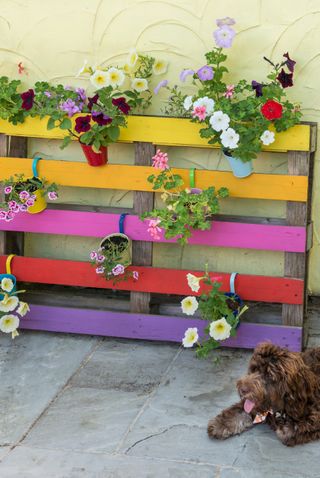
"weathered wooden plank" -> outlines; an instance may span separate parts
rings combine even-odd
[[[21,329],[41,330],[76,333],[139,339],[171,341],[181,343],[185,330],[189,327],[198,327],[201,336],[203,336],[206,322],[200,319],[194,319],[179,317],[126,313],[94,310],[88,309],[78,309],[58,307],[52,307],[31,304],[31,311],[21,322]],[[275,344],[285,347],[293,351],[301,350],[302,329],[298,327],[288,327],[245,323],[241,323],[235,338],[230,338],[220,344],[225,347],[253,348],[262,341],[270,341]]]
[[[85,187],[152,192],[152,185],[147,180],[148,176],[154,173],[154,169],[149,165],[135,165],[109,164],[98,167],[91,167],[86,163],[50,160],[51,161],[40,161],[38,169],[39,175],[62,186]],[[228,188],[231,197],[254,199],[283,200],[300,201],[305,202],[307,198],[308,177],[304,176],[265,174],[254,174],[240,181],[230,172],[217,171],[198,169],[197,174],[197,188],[206,189],[211,186]],[[18,171],[27,175],[31,173],[32,159],[6,158],[0,157],[0,180],[9,177]],[[174,168],[173,173],[181,175],[187,187],[189,184],[189,169]]]
[[[147,242],[143,240],[136,240],[133,242],[132,253],[132,261],[133,265],[144,266],[152,266],[152,258],[153,246],[151,242]],[[133,196],[133,206],[134,212],[138,215],[153,209],[154,203],[154,193],[150,192],[134,191]],[[155,146],[150,143],[140,143],[135,143],[135,166],[143,166],[150,165],[152,161],[152,157],[155,153]],[[142,313],[148,313],[150,309],[150,292],[131,292],[130,303],[130,308],[131,312]]]
[[[219,148],[219,145],[209,145],[206,139],[200,137],[199,130],[202,126],[195,123],[191,123],[189,119],[173,118],[154,116],[128,116],[128,127],[122,129],[119,141],[131,143],[139,141],[142,142],[148,142],[159,145],[200,147],[203,148]],[[0,132],[10,135],[16,135],[28,137],[35,137],[53,139],[61,139],[65,136],[65,132],[57,128],[52,130],[47,130],[47,117],[41,120],[38,118],[27,118],[23,124],[15,126],[3,120],[0,120]],[[308,151],[310,139],[310,125],[297,125],[285,132],[276,134],[276,139],[274,143],[262,149],[269,151],[279,151],[283,152],[291,150],[302,151]]]
[[[91,264],[86,262],[41,258],[22,257],[17,256],[13,261],[12,270],[19,282],[85,287],[105,289],[179,295],[189,295],[191,291],[187,283],[186,275],[189,271],[198,277],[202,276],[204,272],[185,270],[158,268],[143,266],[131,266],[128,270],[137,270],[139,274],[139,280],[135,281],[131,279],[114,284],[97,274]],[[299,279],[255,275],[239,274],[236,280],[236,291],[245,300],[253,301],[298,304],[303,304],[304,281]],[[210,272],[211,278],[221,283],[221,290],[229,292],[230,274],[221,272]],[[6,256],[0,256],[0,272],[4,272]],[[197,296],[207,290],[202,286],[198,293],[191,293]]]

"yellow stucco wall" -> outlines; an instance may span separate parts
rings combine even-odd
[[[20,76],[26,84],[42,79],[87,86],[88,81],[74,78],[85,58],[92,64],[123,64],[130,48],[135,47],[142,52],[146,52],[169,61],[170,65],[167,77],[173,86],[182,68],[203,66],[203,53],[213,46],[212,34],[216,18],[230,16],[236,19],[237,36],[229,55],[230,83],[242,78],[262,80],[269,70],[261,57],[265,55],[274,60],[280,59],[286,50],[297,62],[294,88],[289,93],[291,98],[301,102],[305,120],[318,122],[320,109],[319,75],[320,59],[320,0],[170,0],[0,0],[0,27],[1,49],[0,74],[18,78],[18,64],[21,60],[29,75]],[[283,268],[283,254],[242,250],[235,255],[231,250],[200,248],[185,247],[182,251],[177,246],[155,245],[154,263],[170,267],[179,266],[201,269],[206,261],[217,270],[259,273],[281,275]],[[86,259],[89,250],[97,244],[95,240],[79,238],[36,236],[28,235],[26,254],[65,258]],[[91,190],[76,191],[69,189],[62,190],[63,202],[102,205],[131,206],[132,194],[125,191],[104,192]],[[317,213],[320,192],[318,176],[320,148],[316,160],[314,184],[314,243],[310,259],[309,289],[314,293],[320,293],[320,271],[319,264],[320,246],[319,217]],[[228,169],[218,151],[202,151],[171,148],[170,155],[173,165]],[[228,200],[223,207],[224,212],[275,217],[284,216],[284,204],[279,202]],[[56,141],[30,141],[30,156],[39,150],[45,157],[83,161],[78,145],[74,144],[62,153]],[[261,159],[255,162],[255,169],[259,171],[286,172],[286,164],[284,156],[263,154]],[[113,145],[110,152],[112,162],[133,163],[133,151],[130,145]],[[152,112],[159,113],[164,94],[156,99]],[[265,265],[261,271],[261,259]]]

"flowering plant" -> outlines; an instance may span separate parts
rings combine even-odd
[[[189,188],[182,189],[184,182],[180,175],[174,174],[168,164],[168,155],[158,150],[155,156],[153,156],[153,167],[161,171],[158,175],[153,174],[148,177],[148,181],[153,184],[153,190],[164,190],[161,196],[166,208],[160,209],[154,209],[141,215],[142,219],[149,219],[149,224],[148,231],[155,240],[160,239],[159,232],[161,232],[161,228],[165,230],[165,237],[168,239],[178,236],[178,240],[181,245],[186,244],[191,236],[191,230],[206,230],[210,229],[212,216],[219,212],[219,198],[223,198],[228,196],[228,192],[227,188],[220,188],[217,192],[213,186],[205,190],[195,188],[187,189]]]
[[[57,191],[57,186],[55,183],[49,184],[44,178],[34,177],[27,178],[22,174],[16,174],[15,176],[1,181],[0,183],[3,188],[3,192],[4,200],[0,204],[0,220],[10,221],[20,212],[24,212],[35,205],[36,201],[39,199],[39,195],[44,196],[46,195],[49,200],[55,200],[58,198]]]
[[[138,280],[139,276],[138,272],[136,271],[127,270],[126,267],[131,264],[130,243],[128,238],[123,234],[120,233],[111,235],[104,239],[97,251],[93,250],[90,254],[90,258],[97,274],[104,275],[107,280],[111,280],[115,283],[126,280],[131,277],[135,280]]]
[[[0,331],[6,333],[11,333],[13,339],[19,334],[17,330],[19,326],[20,321],[19,316],[24,317],[29,311],[29,305],[25,302],[20,301],[18,294],[26,291],[15,291],[15,287],[12,279],[8,277],[4,277],[0,283]]]
[[[299,122],[302,115],[298,106],[289,101],[286,97],[286,88],[293,86],[293,74],[296,62],[290,58],[288,53],[283,54],[284,60],[277,64],[264,57],[272,69],[266,81],[260,82],[254,80],[250,82],[244,79],[235,84],[226,84],[223,77],[229,71],[224,64],[228,57],[222,50],[231,47],[236,33],[232,27],[236,22],[228,17],[217,21],[218,29],[213,32],[214,39],[217,46],[205,54],[206,64],[197,70],[187,69],[182,71],[180,75],[180,81],[185,82],[188,76],[192,77],[196,92],[191,95],[184,95],[175,87],[169,101],[168,111],[174,112],[175,108],[180,113],[183,106],[185,115],[191,117],[193,122],[199,123],[204,127],[200,129],[200,136],[207,139],[210,144],[219,144],[228,156],[233,155],[245,162],[255,158],[261,150],[263,145],[269,145],[275,141],[275,132],[284,131]]]
[[[198,357],[205,357],[213,350],[220,346],[220,342],[236,335],[236,329],[239,324],[240,317],[249,307],[241,305],[237,298],[226,294],[221,291],[221,283],[218,282],[219,277],[210,277],[208,272],[206,271],[203,277],[197,277],[190,273],[187,274],[187,280],[189,286],[194,293],[199,291],[201,281],[206,286],[205,290],[200,296],[198,300],[193,296],[188,296],[181,301],[181,307],[183,312],[187,315],[193,315],[199,307],[201,318],[208,322],[205,332],[209,337],[200,344],[197,328],[188,328],[182,341],[184,347],[191,347],[196,343],[198,346],[196,353]]]

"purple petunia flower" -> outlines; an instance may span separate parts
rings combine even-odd
[[[126,115],[128,114],[131,108],[129,104],[127,103],[125,98],[123,97],[118,97],[120,98],[116,98],[112,99],[112,104],[117,107],[120,111]]]
[[[295,72],[294,71],[294,69],[296,62],[290,58],[288,52],[283,55],[283,56],[288,59],[287,60],[285,63],[291,73]]]
[[[49,191],[47,195],[50,201],[51,200],[56,200],[58,198],[58,194],[54,191]]]
[[[98,254],[96,258],[96,262],[99,264],[102,264],[105,260],[105,259],[104,255],[100,254]]]
[[[280,72],[276,78],[280,83],[283,88],[292,87],[293,85],[293,73],[286,73],[283,68],[282,68]]]
[[[29,90],[21,94],[20,96],[22,100],[22,104],[21,107],[25,110],[30,110],[32,107],[34,102],[34,98],[35,94],[33,89],[29,89]]]
[[[103,274],[105,270],[106,269],[102,266],[100,266],[96,268],[96,273],[99,274]]]
[[[96,251],[91,251],[90,255],[90,259],[94,261],[95,259],[96,261],[97,255],[98,255]]]
[[[8,186],[4,188],[4,193],[7,195],[11,193],[13,188],[11,187],[13,186]]]
[[[259,97],[263,95],[263,90],[262,92],[263,85],[260,83],[254,80],[253,80],[251,84],[253,89],[256,93],[256,97]]]
[[[52,97],[52,93],[48,91],[45,91],[44,94],[46,97],[51,98]]]
[[[214,76],[214,73],[213,68],[207,65],[205,65],[197,71],[197,75],[198,77],[201,81],[205,81],[212,80]]]
[[[234,19],[230,17],[225,17],[221,19],[217,19],[216,22],[217,26],[221,28],[223,26],[228,25],[226,26],[231,26],[235,24],[236,23]]]
[[[134,280],[138,280],[139,278],[139,272],[137,271],[133,271],[133,278]]]
[[[101,112],[92,111],[92,120],[95,121],[98,125],[103,126],[109,124],[111,124],[113,120],[112,119],[111,117]]]
[[[24,204],[22,204],[18,207],[21,209],[19,210],[23,212],[27,211],[27,206]]]
[[[184,69],[180,74],[180,81],[185,82],[186,80],[189,75],[194,75],[195,73],[195,71],[191,69]]]
[[[90,120],[91,120],[91,116],[89,115],[85,115],[87,116],[76,118],[75,123],[75,131],[79,133],[82,133],[90,130],[91,129]]]
[[[121,275],[124,273],[125,269],[123,265],[119,264],[118,264],[112,269],[112,273],[114,276]]]
[[[76,88],[76,90],[75,90],[79,97],[79,99],[83,101],[83,102],[86,101],[86,93],[84,88]]]
[[[66,85],[64,88],[64,90],[68,91],[72,91],[73,89],[73,87],[69,85]]]
[[[214,31],[213,34],[216,43],[218,47],[223,48],[230,48],[232,45],[233,40],[235,35],[236,34],[234,30],[227,25],[223,25],[222,27]]]
[[[32,199],[30,198],[26,200],[25,205],[28,207],[30,207],[34,205],[35,201]]]
[[[164,80],[160,81],[154,89],[154,94],[157,95],[159,93],[160,89],[167,86],[168,84],[168,80]]]
[[[8,211],[6,214],[5,218],[4,218],[6,222],[8,222],[14,219],[15,214],[11,211]]]
[[[73,100],[69,98],[60,105],[60,109],[68,114],[69,117],[71,117],[75,114],[80,112],[80,110],[79,108]]]
[[[19,193],[19,197],[22,201],[27,200],[30,196],[29,192],[25,190]]]

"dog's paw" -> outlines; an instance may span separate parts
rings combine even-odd
[[[285,423],[287,424],[281,425],[276,429],[276,434],[279,439],[284,445],[289,446],[293,446],[295,443],[294,437],[295,435],[295,429],[294,425],[290,423]]]
[[[218,415],[218,417],[211,419],[208,424],[207,431],[210,438],[220,439],[221,440],[225,439],[229,437],[233,434],[227,426],[226,428],[226,424],[222,422],[221,418]]]

